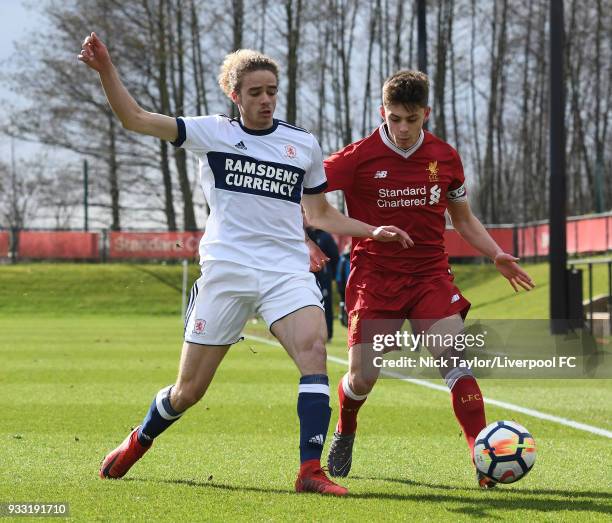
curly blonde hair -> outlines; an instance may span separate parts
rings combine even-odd
[[[218,80],[219,85],[226,96],[230,97],[232,92],[239,93],[241,86],[243,77],[247,73],[259,70],[267,70],[273,73],[278,81],[279,71],[279,66],[273,59],[259,52],[249,49],[240,49],[227,55],[222,63]]]

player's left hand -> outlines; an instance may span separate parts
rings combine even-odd
[[[520,259],[506,253],[501,253],[494,257],[494,262],[498,271],[510,282],[515,292],[519,291],[519,286],[528,291],[535,287],[535,284],[531,278],[517,263]]]
[[[386,242],[399,242],[404,248],[413,247],[414,243],[408,234],[404,231],[394,226],[379,226],[372,233],[372,238],[377,241]]]
[[[324,268],[329,259],[314,241],[310,240],[306,242],[309,251],[310,267],[310,272],[318,272]]]

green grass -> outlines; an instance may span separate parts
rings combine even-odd
[[[101,481],[96,476],[99,460],[139,423],[157,389],[175,380],[182,330],[180,319],[180,267],[105,265],[40,265],[0,267],[0,480],[0,501],[68,501],[74,521],[215,521],[220,520],[365,521],[429,520],[574,521],[609,520],[612,512],[612,453],[609,439],[489,405],[488,419],[515,419],[530,428],[538,444],[538,459],[532,472],[521,482],[485,493],[476,488],[465,445],[444,393],[391,379],[381,380],[362,411],[352,475],[343,482],[352,492],[348,499],[331,499],[292,493],[297,465],[297,417],[295,411],[298,373],[280,348],[250,340],[236,345],[229,353],[205,398],[157,441],[151,450],[123,481]],[[485,395],[612,430],[612,380],[486,380],[482,385]],[[456,268],[457,281],[477,310],[500,310],[512,315],[522,313],[525,305],[483,269]],[[336,336],[328,352],[345,359],[345,330],[336,325]],[[345,370],[341,364],[329,362],[330,381],[335,384]],[[266,334],[261,323],[248,328],[259,335]],[[545,269],[535,265],[529,270],[545,278]],[[335,419],[338,401],[332,397]],[[483,305],[497,298],[505,301]]]
[[[551,283],[549,279],[549,267],[546,262],[536,264],[527,264],[523,266],[535,282],[536,286],[532,291],[515,293],[508,282],[502,277],[491,264],[479,265],[453,265],[456,283],[466,298],[472,302],[470,317],[487,319],[500,318],[532,318],[545,319],[549,318],[549,296]],[[594,296],[607,293],[607,267],[603,265],[596,265],[593,271],[593,292]],[[583,298],[588,300],[588,276],[585,268],[583,275]]]
[[[0,266],[0,314],[73,315],[165,315],[180,314],[182,270],[181,265],[123,264],[61,264],[41,263]],[[515,293],[507,281],[499,275],[491,264],[479,265],[454,265],[455,282],[472,305],[470,316],[474,318],[548,318],[549,297],[548,264],[540,263],[524,266],[536,283],[536,288],[529,292]],[[595,266],[594,275],[594,295],[607,293],[607,266]],[[198,267],[192,264],[189,275],[189,285],[198,276]],[[588,296],[586,271],[584,277],[584,298]]]
[[[41,263],[0,266],[0,314],[26,314],[59,316],[88,314],[93,315],[167,315],[180,314],[181,300],[182,267],[178,265],[94,264],[59,264]],[[197,276],[198,266],[190,266],[190,285]]]

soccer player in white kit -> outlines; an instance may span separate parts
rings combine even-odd
[[[312,225],[330,232],[381,241],[399,241],[407,248],[412,242],[406,233],[392,226],[375,227],[346,217],[328,204],[323,193],[326,183],[320,146],[309,132],[274,118],[278,79],[278,65],[268,57],[251,50],[241,50],[227,56],[222,66],[219,83],[225,94],[239,107],[240,119],[234,119],[221,115],[190,118],[175,118],[145,111],[136,103],[122,83],[105,46],[94,32],[84,40],[79,59],[97,72],[112,109],[127,129],[169,141],[196,154],[200,161],[199,180],[211,210],[200,246],[201,275],[192,289],[185,325],[185,338],[176,383],[158,391],[142,424],[131,432],[121,445],[106,456],[98,474],[103,478],[121,478],[151,446],[153,440],[203,397],[218,367],[230,346],[240,340],[241,331],[250,316],[258,312],[293,360],[301,374],[297,407],[300,424],[300,468],[295,485],[296,491],[345,496],[348,490],[330,481],[321,468],[320,459],[330,420],[329,389],[326,367],[326,327],[321,302],[322,296],[308,267],[308,251],[305,245],[300,203]]]

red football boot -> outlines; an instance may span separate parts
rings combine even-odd
[[[99,475],[102,479],[106,478],[117,479],[123,477],[129,470],[149,449],[151,445],[147,446],[143,446],[138,439],[138,432],[140,427],[136,427],[121,444],[121,445],[107,455],[103,461],[100,468]]]
[[[330,480],[322,469],[318,460],[313,460],[303,463],[295,483],[295,488],[296,492],[312,492],[327,495],[343,496],[347,494],[349,490]]]
[[[491,489],[496,487],[497,483],[495,480],[487,476],[478,469],[475,462],[474,455],[474,446],[470,444],[470,451],[472,458],[472,463],[476,471],[476,479],[478,486],[482,489]]]

